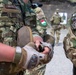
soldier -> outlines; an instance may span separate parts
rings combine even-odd
[[[0,75],[23,75],[25,70],[28,69],[32,69],[38,65],[41,64],[48,63],[51,59],[53,55],[52,45],[50,39],[47,38],[44,42],[43,40],[45,40],[41,38],[41,37],[34,33],[36,35],[32,35],[32,31],[31,31],[30,27],[24,25],[28,24],[25,19],[26,15],[25,16],[26,12],[26,11],[25,11],[28,5],[27,4],[28,0],[0,0],[0,43],[1,41],[0,46]],[[38,51],[40,50],[44,50],[42,52]],[[22,10],[25,9],[24,11]],[[27,9],[28,12],[29,10]],[[43,49],[40,49],[41,48]]]
[[[36,28],[33,30],[34,41],[41,38],[42,37],[43,39],[40,40],[40,41],[36,41],[37,43],[40,43],[41,40],[43,40],[44,42],[47,42],[50,43],[52,45],[52,51],[54,46],[54,37],[51,36],[52,36],[46,33],[46,29],[48,27],[48,24],[46,20],[46,18],[42,9],[41,8],[42,5],[41,4],[37,4],[35,2],[32,7],[34,10],[36,14],[37,17],[37,25]],[[26,71],[26,75],[44,75],[45,74],[45,70],[46,70],[46,63],[45,64],[40,64],[38,66],[33,69],[31,71],[29,70]],[[45,51],[43,51],[43,49],[41,48],[42,46],[39,46],[37,45],[37,47],[38,49],[37,49],[38,51],[41,52],[41,53],[46,54],[46,52]],[[42,19],[44,22],[41,22]],[[34,29],[32,28],[32,29]],[[39,48],[40,48],[40,49]]]
[[[60,37],[60,33],[61,27],[60,22],[62,22],[62,19],[60,15],[59,14],[59,9],[56,9],[56,11],[50,20],[52,28],[51,33],[54,37],[55,33],[56,33],[56,44],[58,45]]]
[[[72,13],[72,16],[69,22],[71,23],[69,23],[70,25],[68,33],[64,39],[63,44],[63,45],[65,52],[67,58],[70,59],[73,64],[73,75],[76,75],[76,11],[73,15]]]

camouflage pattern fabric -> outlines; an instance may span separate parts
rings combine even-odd
[[[0,0],[0,32],[1,36],[0,34],[1,41],[0,42],[4,42],[2,43],[12,46],[16,46],[16,39],[17,35],[16,37],[17,31],[23,24],[21,21],[20,11],[17,9],[16,9],[15,5],[14,7],[10,1],[7,1],[8,5],[7,3],[5,6],[3,1],[5,0]],[[13,41],[14,41],[14,42],[13,43]]]
[[[55,36],[56,33],[56,44],[60,43],[59,42],[60,37],[60,33],[61,27],[60,27],[57,29],[58,26],[52,26],[51,32],[49,32],[53,35],[51,36]]]
[[[25,23],[30,27],[33,29],[36,28],[37,23],[36,22],[36,17],[35,13],[31,13],[27,12],[26,14]]]
[[[69,32],[65,38],[64,39],[63,43],[64,47],[63,45],[65,51],[66,57],[70,59],[75,66],[76,66],[76,36],[73,34],[71,29],[69,27]]]
[[[43,65],[39,65],[35,68],[32,70],[31,71],[27,70],[26,71],[25,75],[44,75],[46,67],[46,65],[44,63]]]

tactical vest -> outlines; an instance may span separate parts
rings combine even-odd
[[[23,24],[21,21],[22,20],[20,14],[21,16],[21,12],[13,5],[12,4],[9,0],[6,4],[4,0],[0,0],[0,35],[1,33],[0,38],[0,42],[1,42],[8,45],[12,46],[16,46],[16,41],[17,35],[16,37],[17,31]],[[7,5],[7,3],[8,3],[8,4]],[[13,41],[14,41],[14,42],[13,43]]]
[[[57,25],[60,24],[61,20],[61,18],[57,13],[55,16],[54,14],[53,20],[53,24]]]
[[[16,46],[17,44],[17,30],[22,27],[23,23],[21,17],[21,11],[20,11],[13,5],[12,4],[10,1],[6,0],[0,0],[0,42],[1,42],[8,45],[12,46]],[[0,62],[0,75],[14,75],[18,73],[18,72],[22,70],[20,66],[17,66],[19,65],[14,63]],[[18,57],[19,59],[21,58],[19,57]]]

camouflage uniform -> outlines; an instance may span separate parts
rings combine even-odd
[[[66,57],[71,60],[74,66],[73,67],[73,75],[76,75],[76,14],[73,14],[69,22],[70,22],[70,26],[69,31],[65,38],[64,37],[63,45],[65,46],[63,46],[65,51]]]
[[[37,67],[30,71],[28,70],[26,70],[26,74],[24,75],[44,75],[45,73],[46,65],[38,65]]]
[[[60,35],[61,26],[60,23],[62,21],[60,16],[58,12],[58,10],[56,10],[56,11],[50,20],[52,28],[51,33],[54,37],[56,32],[56,44],[58,44],[59,43]]]

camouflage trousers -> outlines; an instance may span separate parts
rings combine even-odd
[[[45,73],[46,65],[38,65],[37,67],[30,71],[28,70],[27,69],[25,75],[44,75]]]
[[[56,40],[56,44],[58,44],[60,39],[60,30],[62,29],[54,29],[52,26],[51,32],[52,36],[55,36]]]

